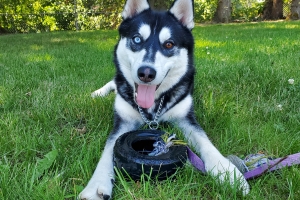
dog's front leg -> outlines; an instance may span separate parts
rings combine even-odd
[[[96,97],[103,97],[107,95],[112,91],[114,90],[116,93],[116,85],[114,80],[111,80],[102,87],[99,89],[91,93],[91,97],[95,98]]]
[[[107,141],[104,150],[93,175],[85,189],[80,193],[79,198],[87,200],[106,200],[111,198],[112,191],[114,179],[113,158],[113,149],[116,141],[119,136],[125,133],[136,129],[144,123],[137,110],[136,110],[126,101],[119,95],[117,93],[114,106],[115,107],[114,124],[114,128]]]
[[[189,113],[189,116],[184,119],[177,120],[177,123],[184,133],[187,140],[188,140],[189,144],[193,146],[198,153],[200,153],[201,157],[205,163],[205,167],[206,171],[215,176],[221,181],[219,182],[224,182],[228,179],[232,187],[237,187],[242,190],[244,195],[248,194],[250,190],[250,187],[245,179],[243,175],[236,167],[236,166],[223,156],[211,142],[208,138],[206,134],[198,124],[195,119],[193,113]]]
[[[113,149],[115,141],[115,138],[111,137],[107,142],[105,146],[104,150],[96,168],[93,175],[88,184],[82,192],[80,193],[79,198],[87,200],[110,199],[110,198],[112,191],[114,178],[113,163]]]
[[[119,122],[120,126],[114,128],[114,131],[110,135],[106,143],[104,150],[95,170],[94,173],[85,189],[79,194],[79,199],[90,200],[107,200],[111,198],[112,190],[114,182],[114,178],[113,157],[113,149],[116,141],[118,137],[124,133],[135,129],[136,127],[134,125],[123,122]]]

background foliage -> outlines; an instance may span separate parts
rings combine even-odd
[[[16,0],[0,0],[0,14],[1,12],[0,25],[2,32],[37,32],[44,31],[67,30],[75,30],[98,29],[116,28],[120,22],[121,18],[119,14],[122,8],[123,1],[119,0],[73,0],[75,1],[67,0],[62,1],[48,0],[22,0],[24,1]]]
[[[243,20],[248,21],[252,21],[258,18],[260,14],[261,14],[263,10],[264,2],[260,2],[256,0],[240,1],[242,0],[232,0],[232,17],[235,19]]]
[[[121,16],[120,13],[123,7],[125,0],[61,0],[57,1],[53,0],[0,0],[0,33],[13,33],[44,32],[62,30],[83,30],[106,29],[115,29],[119,24],[121,20]],[[256,0],[232,0],[232,20],[252,21],[258,19],[262,10],[264,3]],[[195,17],[195,21],[199,23],[208,22],[212,20],[217,8],[218,0],[194,0]],[[154,0],[149,0],[149,3],[153,6],[159,9],[164,9],[170,5],[174,0],[167,0],[163,2]]]
[[[213,17],[216,10],[218,1],[216,0],[195,0],[194,3],[194,7],[195,15],[194,13],[195,21],[198,22],[204,22],[211,21]]]

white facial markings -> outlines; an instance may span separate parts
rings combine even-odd
[[[150,26],[146,24],[142,24],[140,28],[139,29],[139,34],[143,37],[144,41],[148,39],[151,33],[151,31]]]
[[[157,97],[162,93],[170,88],[174,85],[178,83],[181,77],[185,74],[188,69],[188,53],[186,49],[180,49],[178,55],[175,55],[171,57],[167,57],[162,54],[159,52],[156,53],[155,63],[156,69],[157,69],[161,70],[157,73],[156,79],[160,81],[161,82],[156,92],[156,97]],[[168,80],[166,81],[163,80]]]
[[[159,34],[159,40],[162,45],[166,40],[167,40],[171,38],[171,32],[169,28],[166,27],[162,28],[162,29]]]
[[[130,59],[128,59],[129,55],[128,55],[131,51],[130,52],[126,46],[126,43],[127,39],[125,38],[121,38],[118,44],[118,46],[116,52],[118,60],[121,70],[123,74],[129,82],[132,80],[130,73],[131,69],[131,66]],[[132,85],[134,85],[133,81],[131,84]]]
[[[144,64],[143,59],[146,53],[146,51],[144,48],[143,50],[134,52],[127,47],[127,41],[131,39],[132,38],[121,38],[118,45],[117,50],[117,55],[120,67],[123,74],[129,82],[134,89],[134,83],[139,83],[140,80],[139,80],[137,76],[137,72],[138,68]],[[143,40],[147,40],[150,36],[151,32],[150,26],[146,24],[142,24],[139,29],[138,32],[141,36]]]
[[[156,78],[148,84],[155,85],[160,85],[157,90],[155,94],[155,98],[159,98],[160,94],[166,91],[173,86],[178,83],[181,78],[186,72],[188,68],[188,53],[187,49],[183,48],[179,48],[175,46],[176,50],[176,54],[169,56],[164,55],[161,51],[154,52],[153,49],[149,48],[148,51],[144,48],[139,51],[133,51],[127,46],[129,41],[133,38],[126,38],[124,37],[120,39],[116,52],[120,68],[124,76],[132,87],[135,88],[135,83],[140,84],[145,84],[138,78],[137,73],[139,67],[144,66],[149,66],[153,67],[156,71]],[[163,44],[172,37],[170,28],[164,26],[159,33],[158,36],[159,43]],[[153,32],[151,32],[150,26],[146,24],[142,24],[138,29],[139,33],[144,40],[148,39]],[[144,60],[145,55],[154,54],[154,60]]]
[[[118,46],[116,52],[120,68],[124,76],[133,88],[135,88],[135,83],[137,83],[140,81],[137,76],[137,71],[140,66],[142,66],[143,62],[143,58],[146,53],[146,50],[144,49],[140,51],[134,52],[130,50],[127,46],[127,40],[131,40],[128,38],[121,38],[121,39],[118,44]]]

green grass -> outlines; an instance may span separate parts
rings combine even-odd
[[[0,37],[0,199],[8,200],[74,199],[87,183],[95,168],[107,137],[112,128],[114,93],[105,98],[92,99],[89,94],[103,85],[114,76],[113,50],[118,38],[118,31],[88,31],[86,32],[60,32],[36,34],[5,35]],[[195,64],[197,68],[194,97],[197,117],[213,142],[224,155],[234,154],[243,157],[261,150],[276,157],[300,152],[300,22],[288,22],[217,25],[198,26],[193,31],[195,38]],[[297,166],[283,169],[275,173],[269,173],[257,179],[249,181],[252,189],[248,196],[242,197],[240,192],[236,193],[227,185],[218,186],[212,177],[202,175],[188,164],[184,169],[176,174],[177,178],[159,183],[145,180],[137,183],[124,181],[121,177],[117,179],[113,195],[115,199],[292,199],[300,199],[300,170]],[[295,79],[294,84],[289,84],[287,79]],[[86,126],[86,132],[79,131]]]

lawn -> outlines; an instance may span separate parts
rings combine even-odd
[[[118,31],[95,31],[67,32],[32,34],[4,35],[0,36],[0,199],[9,200],[74,199],[87,183],[95,168],[107,137],[112,128],[114,93],[104,98],[92,99],[89,94],[111,80],[114,75],[113,54],[114,46],[118,39]],[[234,154],[242,158],[249,154],[262,151],[271,156],[279,157],[300,152],[300,21],[294,22],[274,22],[197,26],[193,31],[195,39],[195,63],[197,71],[194,96],[197,119],[206,131],[213,142],[224,155]],[[159,183],[155,181],[125,182],[121,177],[117,177],[113,195],[114,199],[277,199],[300,199],[300,168],[297,166],[286,168],[274,173],[268,173],[259,178],[249,181],[252,189],[248,196],[242,197],[240,192],[235,192],[227,185],[218,185],[212,176],[204,176],[187,163],[185,168],[177,172],[176,179],[170,179]],[[176,132],[177,129],[165,128]]]

